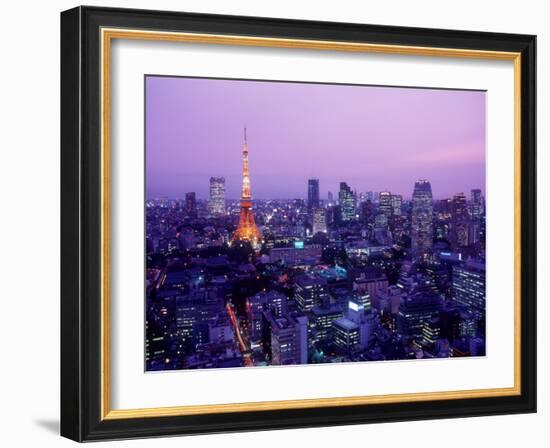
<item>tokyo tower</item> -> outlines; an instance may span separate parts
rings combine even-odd
[[[245,126],[244,130],[243,161],[243,177],[239,224],[232,238],[232,242],[241,241],[246,241],[251,243],[253,247],[257,247],[261,238],[260,232],[255,223],[252,207],[251,193],[249,171],[247,134]]]

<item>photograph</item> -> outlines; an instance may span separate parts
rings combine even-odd
[[[537,49],[544,26],[543,14],[518,14],[517,8],[482,6],[455,8],[451,15],[441,9],[371,5],[366,9],[333,5],[329,13],[294,3],[288,11],[231,7],[173,10],[161,1],[157,10],[87,6],[64,7],[55,30],[57,88],[40,87],[49,104],[29,134],[28,106],[17,88],[7,90],[19,106],[5,109],[26,118],[7,154],[24,159],[24,170],[10,170],[25,187],[6,190],[29,215],[10,214],[32,247],[40,209],[55,210],[49,198],[59,196],[59,218],[39,220],[42,225],[58,228],[59,276],[48,270],[47,279],[57,279],[61,306],[22,313],[36,318],[40,336],[61,326],[46,346],[58,346],[59,357],[48,350],[36,350],[43,371],[59,380],[56,387],[43,387],[49,380],[32,378],[36,369],[6,369],[39,388],[25,399],[44,427],[50,425],[40,409],[59,410],[59,434],[77,442],[154,438],[159,444],[182,443],[176,436],[217,434],[237,447],[246,444],[244,432],[271,431],[273,445],[312,443],[334,446],[345,438],[387,445],[389,423],[404,429],[391,432],[395,445],[425,444],[427,437],[462,446],[469,441],[518,445],[542,435],[540,313],[540,253],[544,253],[544,232],[539,236],[541,165],[537,162],[538,69]],[[29,250],[21,250],[21,238],[9,238],[7,255],[19,254],[18,273],[29,278]],[[45,127],[60,147],[60,157],[45,156]],[[48,182],[31,181],[59,173],[60,186],[53,195],[41,190]],[[17,54],[43,56],[44,24],[34,46]],[[10,150],[27,137],[35,139],[35,152]],[[41,75],[29,83],[23,75],[24,90],[36,98]],[[34,398],[47,392],[59,401],[57,407]],[[21,334],[21,319],[8,319],[12,334]],[[21,58],[26,74],[36,58]],[[502,425],[505,414],[534,414],[505,417],[518,424]],[[15,425],[17,435],[30,433],[27,426]],[[19,289],[29,281],[15,280],[7,284]],[[59,106],[60,116],[51,113],[52,103]],[[34,201],[38,189],[47,199]],[[47,302],[31,300],[32,309]]]
[[[432,358],[486,357],[486,209],[492,205],[486,203],[486,90],[301,82],[284,80],[226,79],[145,74],[144,78],[145,176],[145,239],[144,243],[145,371],[263,367],[383,361],[423,362]]]

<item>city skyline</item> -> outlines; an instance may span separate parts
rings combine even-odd
[[[484,93],[391,88],[182,79],[164,79],[147,82],[147,192],[153,198],[155,189],[173,197],[171,201],[146,199],[146,303],[145,367],[147,371],[222,368],[484,356],[486,331],[485,276],[484,117]]]
[[[389,191],[411,199],[414,184],[418,179],[427,178],[431,181],[434,200],[448,198],[459,192],[468,193],[473,188],[485,189],[485,92],[383,87],[155,77],[147,77],[146,148],[146,195],[148,199],[161,197],[182,198],[188,192],[195,192],[198,200],[209,199],[209,177],[225,177],[226,199],[236,200],[240,197],[242,128],[246,122],[249,134],[251,181],[254,186],[253,199],[308,198],[307,183],[310,178],[319,179],[320,198],[325,199],[329,193],[338,194],[340,182],[346,182],[353,191]],[[295,114],[296,108],[306,112],[304,119],[298,120]],[[389,131],[388,121],[399,126],[399,133]],[[434,146],[442,147],[452,141],[456,143],[447,149],[434,151]],[[331,111],[347,101],[349,108]],[[345,149],[334,151],[336,139]],[[368,151],[369,146],[377,146],[381,151]],[[234,113],[226,115],[228,107],[234,107]],[[357,122],[357,115],[370,120]],[[216,133],[207,131],[216,125]]]

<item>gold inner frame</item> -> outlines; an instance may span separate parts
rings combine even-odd
[[[521,308],[521,249],[520,245],[521,219],[521,53],[507,52],[362,43],[223,35],[149,31],[130,29],[101,28],[101,212],[101,360],[101,419],[118,419],[193,415],[217,413],[275,410],[390,403],[509,396],[521,394],[521,322],[520,318]],[[501,388],[359,396],[310,399],[162,407],[131,409],[111,409],[110,366],[110,162],[110,51],[112,39],[120,39],[176,42],[303,49],[374,53],[514,61],[514,267],[514,387]]]

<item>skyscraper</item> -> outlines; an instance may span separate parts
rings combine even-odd
[[[380,192],[379,199],[379,209],[380,213],[385,215],[387,219],[391,217],[392,212],[392,196],[390,192],[388,191],[382,191],[384,192]]]
[[[215,216],[224,215],[226,211],[225,194],[225,177],[210,177],[210,193],[209,210],[210,214]]]
[[[196,196],[195,192],[187,192],[185,198],[185,209],[187,216],[191,218],[195,218],[197,217],[197,213]]]
[[[313,235],[314,235],[320,232],[327,233],[326,210],[323,208],[317,208],[313,210]]]
[[[308,200],[307,205],[309,210],[316,208],[318,208],[320,203],[319,198],[320,198],[319,191],[319,179],[308,179]]]
[[[451,204],[452,223],[451,236],[452,243],[457,247],[464,247],[468,246],[468,222],[469,218],[466,197],[464,193],[458,193],[453,196]]]
[[[368,224],[371,220],[373,213],[374,208],[371,200],[369,199],[368,199],[360,205],[360,217],[361,221],[365,224]]]
[[[472,219],[478,221],[480,220],[483,214],[483,197],[480,189],[471,189],[471,195],[470,214]]]
[[[391,196],[392,206],[392,212],[393,216],[401,216],[402,199],[402,195],[393,195]]]
[[[341,211],[341,217],[342,221],[346,222],[355,219],[355,198],[353,193],[351,189],[346,182],[340,182],[339,200],[339,204]]]
[[[476,328],[478,335],[484,333],[484,326],[486,303],[485,296],[485,287],[486,283],[485,276],[485,264],[473,262],[469,262],[463,265],[458,265],[453,267],[452,276],[452,297],[454,302],[460,305],[465,306],[468,311],[472,313],[477,323]]]
[[[465,194],[461,192],[454,195],[452,201],[451,206],[452,218],[454,222],[458,222],[463,221],[468,219],[467,203]]]
[[[241,201],[240,220],[237,228],[233,236],[232,241],[245,241],[250,242],[253,246],[257,246],[261,237],[260,232],[255,223],[252,207],[251,192],[249,172],[249,165],[248,158],[249,152],[248,148],[246,128],[244,128],[243,161],[243,179]]]
[[[432,247],[432,233],[433,211],[432,191],[430,182],[426,180],[417,180],[415,184],[412,197],[411,241],[411,248],[414,255],[418,257],[422,257],[429,253]]]

